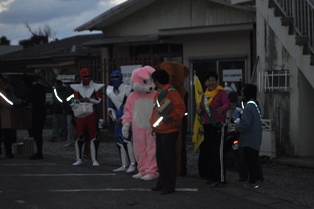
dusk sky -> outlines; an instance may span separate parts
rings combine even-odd
[[[61,39],[77,35],[90,34],[92,33],[88,31],[76,32],[73,30],[90,20],[116,5],[124,2],[127,0],[0,0],[0,37],[4,36],[11,41],[11,45],[18,45],[19,40],[29,39],[32,35],[26,27],[25,24],[27,22],[33,31],[37,31],[41,27],[48,25],[55,34],[54,38]],[[93,33],[100,33],[100,31],[96,31]]]

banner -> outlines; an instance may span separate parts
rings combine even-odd
[[[126,83],[124,84],[130,85],[130,81],[131,75],[133,71],[134,70],[138,68],[140,68],[143,66],[141,65],[129,65],[125,66],[121,66],[121,71],[123,78],[123,83]]]
[[[200,115],[196,112],[194,123],[193,132],[192,142],[194,143],[194,147],[193,152],[195,152],[203,141],[204,139],[203,128],[202,123],[202,119]],[[202,93],[203,93],[203,89],[200,81],[198,77],[197,77],[194,72],[194,86],[195,96],[196,108],[198,107],[200,102]]]

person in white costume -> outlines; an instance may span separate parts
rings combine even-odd
[[[131,142],[132,136],[131,131],[127,138],[123,137],[122,132],[122,121],[124,113],[125,102],[127,97],[131,91],[131,86],[123,83],[122,80],[123,80],[121,72],[116,70],[111,73],[110,77],[112,85],[107,86],[106,92],[109,99],[109,103],[108,112],[114,123],[114,130],[116,142],[118,146],[119,151],[122,163],[121,167],[113,170],[113,172],[119,172],[126,171],[128,174],[136,170],[136,164],[133,147],[132,140]]]
[[[93,166],[99,166],[97,159],[97,154],[98,146],[100,141],[98,132],[97,119],[97,115],[96,106],[102,101],[101,96],[101,88],[104,87],[104,84],[97,84],[92,81],[92,75],[90,69],[86,68],[80,70],[81,84],[72,84],[70,85],[74,92],[74,106],[79,104],[83,102],[88,103],[93,103],[93,109],[92,113],[86,116],[82,117],[76,116],[76,127],[77,125],[76,132],[77,138],[75,143],[76,157],[76,162],[72,164],[76,166],[83,164],[82,157],[84,150],[85,144],[90,148],[90,152]],[[88,132],[90,141],[85,143],[86,136],[84,136],[86,128]]]

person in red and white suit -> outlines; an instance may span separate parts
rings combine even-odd
[[[93,112],[85,117],[76,117],[76,127],[77,125],[76,132],[77,138],[75,143],[76,157],[76,162],[72,164],[76,166],[83,164],[82,157],[84,149],[85,143],[89,143],[91,157],[93,166],[99,166],[97,159],[97,153],[98,147],[100,140],[98,133],[98,128],[96,106],[102,101],[101,96],[102,95],[101,90],[104,86],[104,84],[97,84],[93,82],[92,77],[91,71],[87,67],[80,70],[81,84],[72,84],[70,85],[74,92],[74,106],[80,102],[93,103]],[[86,128],[89,135],[90,142],[85,142],[85,137],[84,135]]]

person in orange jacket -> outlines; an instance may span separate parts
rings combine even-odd
[[[176,174],[176,157],[175,155],[176,141],[179,135],[180,129],[185,112],[186,111],[184,102],[178,92],[173,86],[169,84],[169,76],[167,72],[163,70],[157,70],[152,73],[152,78],[155,85],[158,89],[155,98],[154,108],[150,120],[150,122],[153,128],[153,133],[156,139],[156,157],[159,174],[158,180],[156,186],[151,189],[154,191],[161,191],[161,195],[169,194],[175,192]]]

